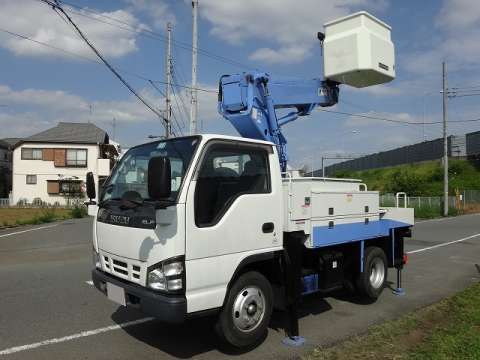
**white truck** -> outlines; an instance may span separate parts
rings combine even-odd
[[[93,247],[94,266],[92,277],[95,286],[110,299],[122,305],[136,308],[165,322],[182,322],[195,316],[217,313],[216,331],[225,341],[236,347],[250,346],[265,335],[274,306],[288,311],[287,333],[289,341],[300,342],[296,311],[301,295],[316,292],[324,293],[347,286],[374,301],[384,289],[388,267],[398,269],[398,288],[400,292],[400,272],[405,262],[403,248],[404,238],[409,236],[414,222],[412,209],[401,207],[379,207],[379,192],[370,190],[359,180],[302,177],[286,167],[286,142],[280,130],[281,126],[299,116],[308,115],[315,106],[328,106],[337,102],[339,81],[330,79],[283,83],[270,81],[268,74],[245,73],[222,77],[220,81],[219,110],[240,133],[241,137],[203,134],[157,141],[133,147],[123,156],[104,185],[97,199],[92,174],[87,174],[87,191],[90,198],[89,213],[94,216]],[[362,11],[330,26],[341,25],[346,34],[369,31],[372,39],[388,43],[377,19]],[[384,61],[375,59],[365,76],[370,83],[378,83],[379,79],[392,78],[393,61],[389,51]],[[297,110],[277,119],[276,110],[289,107]],[[334,79],[348,79],[348,69]],[[325,45],[329,38],[328,23]]]

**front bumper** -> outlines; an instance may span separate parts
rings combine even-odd
[[[125,293],[127,306],[133,307],[138,309],[144,313],[165,322],[172,323],[179,323],[185,321],[187,312],[187,304],[185,295],[167,295],[157,293],[139,285],[133,284],[115,277],[96,269],[92,270],[92,279],[94,284],[97,289],[106,295],[106,281],[124,289]]]

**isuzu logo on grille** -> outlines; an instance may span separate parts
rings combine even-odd
[[[111,215],[110,216],[110,221],[113,223],[119,224],[128,225],[130,221],[130,217],[129,216]]]

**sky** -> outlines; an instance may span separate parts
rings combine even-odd
[[[322,55],[316,35],[327,21],[364,9],[391,26],[396,56],[396,79],[387,84],[360,89],[341,85],[339,103],[329,110],[404,121],[416,124],[402,124],[348,115],[317,111],[284,127],[291,166],[320,168],[321,156],[357,156],[394,148],[443,136],[441,124],[420,124],[442,120],[442,60],[447,62],[449,88],[480,89],[480,5],[477,0],[261,0],[199,0],[199,38],[198,75],[199,127],[201,132],[236,135],[235,129],[217,113],[217,84],[221,75],[253,70],[267,71],[275,79],[305,79],[322,77]],[[95,56],[64,19],[39,0],[0,0],[0,137],[25,137],[54,126],[59,122],[92,122],[105,130],[125,148],[148,141],[148,135],[163,135],[163,127],[157,116],[136,99]],[[189,90],[185,87],[191,84],[191,2],[184,0],[68,0],[61,4],[95,46],[135,89],[158,109],[164,109],[166,42],[166,26],[169,21],[173,26],[173,59],[175,80],[173,108],[177,133],[188,134]],[[480,118],[479,96],[466,96],[449,99],[448,116],[450,121]],[[480,121],[449,123],[448,134],[460,134],[480,130]]]

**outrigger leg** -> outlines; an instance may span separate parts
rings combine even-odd
[[[303,346],[306,342],[305,338],[299,335],[298,308],[300,297],[302,284],[301,281],[301,260],[302,250],[299,240],[295,238],[290,238],[285,240],[284,266],[285,296],[287,306],[286,313],[287,317],[286,326],[286,336],[282,341],[283,344],[287,346],[296,347]]]

